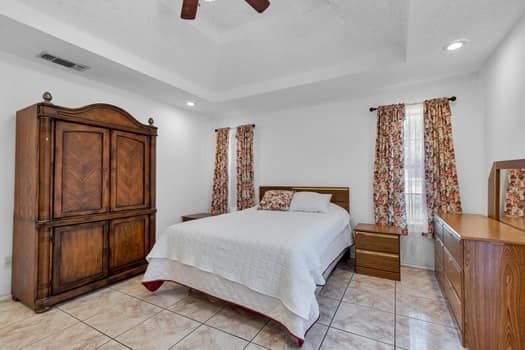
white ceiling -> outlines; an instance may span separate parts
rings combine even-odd
[[[184,21],[179,18],[182,0],[0,0],[0,50],[32,60],[43,50],[93,67],[85,73],[76,73],[179,106],[189,99],[198,101],[197,109],[218,114],[226,113],[241,106],[256,109],[276,101],[312,101],[342,96],[343,91],[372,90],[392,85],[469,73],[478,69],[513,25],[525,13],[525,0],[509,0],[274,0],[266,13],[258,14],[242,0],[219,0],[201,3],[196,21]],[[449,53],[441,49],[447,42],[462,38],[469,39],[469,44],[459,52]]]

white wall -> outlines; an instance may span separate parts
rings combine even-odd
[[[460,185],[464,211],[468,213],[486,213],[486,177],[483,140],[484,132],[483,113],[478,86],[477,74],[464,77],[414,86],[400,87],[381,92],[369,97],[352,99],[314,106],[301,106],[268,114],[264,113],[218,121],[216,126],[233,126],[245,123],[256,123],[255,166],[256,185],[294,185],[349,186],[351,191],[351,210],[355,222],[373,222],[372,184],[376,125],[375,114],[368,111],[368,107],[399,102],[416,102],[435,97],[456,95],[459,99],[453,106],[453,126]],[[403,241],[403,264],[433,268],[432,242],[417,235]]]
[[[525,158],[525,45],[525,16],[512,30],[486,63],[482,71],[486,117],[487,165],[489,170],[493,161]]]
[[[1,166],[0,189],[0,222],[2,226],[0,233],[0,298],[10,294],[10,267],[5,264],[5,257],[11,256],[14,177],[15,134],[15,115],[17,110],[40,101],[42,92],[48,90],[53,92],[55,104],[73,107],[98,102],[105,102],[117,105],[128,111],[144,124],[151,115],[155,120],[155,124],[159,129],[159,136],[157,142],[157,183],[158,233],[174,222],[180,221],[180,216],[189,213],[209,210],[210,186],[213,159],[214,134],[210,119],[204,116],[170,107],[112,87],[87,80],[76,74],[34,63],[24,62],[11,56],[0,54],[0,63],[0,162]]]

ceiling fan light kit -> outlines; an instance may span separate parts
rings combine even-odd
[[[195,20],[199,4],[199,0],[183,0],[182,8],[181,13],[181,18],[187,20]],[[270,5],[270,0],[245,0],[249,5],[259,13],[264,12]]]

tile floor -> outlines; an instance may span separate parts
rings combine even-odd
[[[199,349],[253,350],[274,349],[294,349],[298,346],[279,325],[217,301],[211,301],[203,295],[173,284],[165,284],[157,293],[150,293],[141,285],[139,276],[113,286],[67,302],[43,314],[36,314],[19,303],[8,301],[0,302],[0,349],[94,349],[111,350],[134,349],[170,349],[174,350]],[[401,283],[354,274],[345,264],[341,264],[334,272],[319,296],[321,317],[308,334],[303,349],[339,350],[396,349],[462,349],[456,329],[432,272],[422,270],[403,268]]]

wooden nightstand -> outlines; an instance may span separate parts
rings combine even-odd
[[[182,221],[185,222],[200,219],[212,216],[212,214],[210,213],[196,213],[198,214],[193,214],[182,216]]]
[[[400,243],[401,229],[390,226],[386,226],[367,224],[359,224],[354,228],[355,234],[356,256],[356,264],[355,271],[358,273],[400,281]]]

